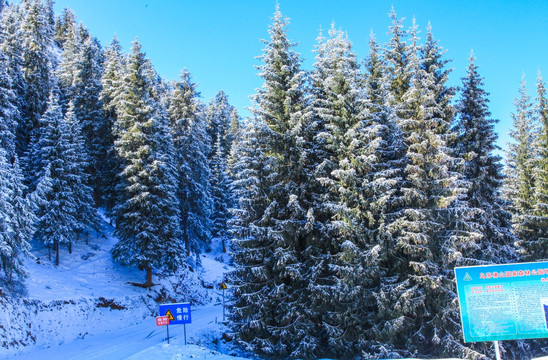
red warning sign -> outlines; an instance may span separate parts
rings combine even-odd
[[[169,325],[169,320],[170,322],[169,316],[159,316],[155,318],[157,319],[156,320],[157,326],[162,326]]]

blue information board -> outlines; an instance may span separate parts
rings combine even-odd
[[[455,274],[465,342],[472,342],[540,338],[548,338],[548,262],[539,262],[535,263],[524,263],[467,267],[455,268]]]
[[[159,305],[159,316],[168,316],[170,321],[169,323],[170,325],[175,324],[191,324],[191,310],[189,301],[184,303],[163,304]]]

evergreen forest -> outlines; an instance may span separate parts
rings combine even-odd
[[[136,38],[127,54],[116,37],[103,47],[69,8],[55,15],[52,0],[23,0],[12,4],[1,0],[0,9],[0,297],[9,295],[15,285],[24,284],[31,245],[48,248],[50,262],[59,265],[78,241],[92,241],[98,232],[100,214],[111,220],[119,241],[112,251],[113,259],[142,273],[142,287],[152,287],[154,274],[201,266],[199,255],[218,241],[232,257],[234,269],[228,280],[232,293],[229,337],[245,352],[267,359],[446,357],[489,359],[495,355],[490,343],[464,343],[453,270],[459,266],[548,260],[548,100],[541,72],[536,77],[536,94],[528,94],[524,77],[514,103],[512,141],[502,159],[489,107],[489,98],[473,53],[459,88],[449,86],[450,63],[429,26],[408,25],[392,10],[387,20],[390,41],[380,45],[371,34],[367,58],[358,59],[345,32],[334,27],[318,34],[313,69],[306,69],[287,33],[289,23],[277,5],[257,68],[263,84],[252,96],[251,116],[242,119],[224,91],[204,103],[191,74],[185,68],[173,82],[160,77]],[[505,359],[521,359],[548,352],[548,343],[542,340],[507,341],[501,346]]]

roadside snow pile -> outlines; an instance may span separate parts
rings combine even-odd
[[[2,350],[17,349],[30,345],[38,345],[42,347],[54,346],[93,334],[104,332],[114,327],[120,327],[139,322],[151,315],[151,302],[140,296],[127,297],[123,298],[109,299],[103,297],[97,298],[83,298],[72,300],[60,300],[44,302],[40,300],[22,299],[0,299],[0,335]]]

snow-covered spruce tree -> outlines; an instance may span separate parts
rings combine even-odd
[[[451,276],[451,269],[447,259],[451,259],[455,231],[449,219],[464,210],[457,207],[455,202],[463,191],[458,185],[459,175],[453,171],[455,161],[449,152],[446,144],[450,136],[450,129],[447,117],[450,92],[444,90],[446,78],[443,74],[443,62],[435,61],[435,56],[419,56],[420,48],[417,37],[417,29],[415,25],[411,30],[411,42],[407,47],[408,68],[412,70],[410,86],[402,97],[401,105],[395,105],[402,117],[398,121],[402,129],[407,163],[402,181],[398,186],[402,195],[400,206],[385,216],[389,221],[384,230],[391,241],[385,249],[385,274],[375,295],[378,309],[375,327],[371,333],[374,340],[403,355],[419,354],[440,355],[462,355],[474,352],[460,343],[456,335],[460,326]]]
[[[398,19],[397,15],[393,7],[389,15],[392,21],[392,25],[389,29],[388,34],[390,38],[383,51],[383,57],[387,65],[388,80],[390,85],[390,92],[392,96],[392,105],[397,106],[402,100],[403,95],[406,93],[410,86],[410,82],[412,74],[411,64],[409,64],[409,51],[406,39],[408,36],[408,31],[403,29],[403,19]]]
[[[45,195],[45,200],[41,205],[38,212],[39,220],[36,229],[35,236],[49,246],[52,245],[56,255],[55,264],[59,266],[60,252],[60,244],[69,244],[76,239],[76,230],[83,226],[93,224],[95,220],[91,191],[85,184],[85,173],[82,168],[85,157],[81,154],[85,154],[78,127],[71,124],[72,111],[67,112],[67,117],[63,116],[57,93],[52,91],[48,104],[48,108],[41,120],[40,135],[37,142],[33,144],[32,152],[33,158],[40,158],[42,167],[39,173],[39,178],[49,178],[50,188]]]
[[[16,146],[15,135],[17,126],[18,114],[16,95],[12,88],[12,83],[9,71],[9,61],[5,53],[0,52],[0,148],[4,149],[6,153],[5,155],[8,162],[13,162],[16,155]]]
[[[519,243],[520,249],[525,259],[530,260],[548,259],[548,149],[548,103],[545,86],[539,70],[537,81],[537,101],[535,111],[538,118],[540,130],[534,146],[534,153],[536,157],[533,173],[534,175],[534,194],[533,207],[531,211],[523,215],[523,223],[518,227],[520,240]]]
[[[54,38],[57,45],[60,49],[64,49],[64,45],[70,37],[73,30],[76,26],[76,16],[71,8],[64,8],[62,14],[56,18],[55,25],[55,33]]]
[[[2,148],[0,148],[0,269],[3,269],[7,278],[12,277],[9,268],[15,254],[15,250],[12,241],[14,235],[14,231],[12,225],[13,209],[11,205],[11,199],[12,195],[9,187],[10,173],[10,167],[7,158],[7,152]]]
[[[26,150],[21,141],[21,133],[18,133],[22,119],[22,114],[21,110],[24,106],[26,90],[26,83],[23,76],[23,66],[22,49],[18,11],[18,6],[14,5],[10,5],[3,8],[1,19],[2,34],[1,41],[1,50],[6,59],[6,67],[11,85],[10,88],[13,94],[13,99],[11,102],[14,107],[15,112],[11,114],[13,125],[15,129],[13,132],[15,139],[15,147],[17,155],[21,158]],[[8,99],[4,99],[1,103],[8,105]]]
[[[162,104],[154,98],[154,79],[155,73],[149,61],[141,51],[141,46],[136,39],[132,45],[132,52],[128,60],[127,72],[124,78],[123,89],[114,128],[115,134],[115,147],[122,162],[123,170],[120,174],[121,180],[119,187],[119,203],[115,206],[116,234],[120,240],[112,251],[115,260],[128,265],[135,265],[146,271],[146,282],[140,285],[146,287],[152,286],[152,268],[174,270],[183,261],[185,253],[179,226],[179,214],[174,164],[171,157],[174,152],[173,143],[169,129],[169,120]]]
[[[175,83],[168,110],[175,151],[178,184],[177,193],[180,209],[180,224],[183,234],[187,256],[192,252],[198,253],[201,248],[209,245],[211,234],[211,214],[212,202],[210,190],[210,171],[208,159],[209,149],[209,140],[206,130],[206,123],[200,113],[199,94],[196,90],[196,84],[192,81],[190,73],[184,69],[180,76],[180,81]]]
[[[123,88],[123,79],[125,75],[126,59],[118,40],[115,36],[105,51],[104,69],[101,80],[102,88],[99,98],[103,106],[103,126],[99,129],[100,133],[99,139],[101,143],[102,159],[99,172],[102,183],[102,192],[99,196],[109,215],[117,201],[117,193],[116,189],[118,182],[118,174],[122,171],[121,162],[114,147],[114,125],[117,119],[117,114],[116,109],[119,107],[122,100]]]
[[[372,280],[377,272],[376,263],[371,257],[370,216],[369,208],[368,175],[371,168],[371,154],[366,154],[366,147],[369,139],[364,139],[364,102],[361,76],[358,63],[350,42],[343,32],[335,29],[333,25],[326,40],[320,35],[312,78],[311,100],[315,134],[314,146],[307,149],[309,158],[317,157],[314,172],[316,187],[308,190],[314,193],[314,218],[322,223],[321,237],[309,239],[313,251],[306,249],[313,261],[308,274],[312,301],[310,313],[322,318],[323,335],[328,342],[327,347],[333,356],[345,357],[357,354],[363,349],[364,329],[368,327],[367,320],[371,303],[370,289]],[[310,179],[309,188],[315,182]]]
[[[74,164],[74,168],[79,170],[79,177],[74,179],[75,181],[69,184],[73,189],[77,206],[78,219],[81,224],[74,231],[81,232],[86,227],[94,229],[98,232],[99,226],[99,221],[95,207],[95,203],[93,195],[93,189],[89,184],[89,167],[90,158],[87,150],[85,138],[82,134],[82,127],[81,122],[77,120],[74,102],[71,100],[68,105],[68,108],[65,115],[65,120],[69,128],[69,140],[76,150],[75,152],[70,154],[70,162]],[[72,253],[72,242],[69,242],[69,253]]]
[[[46,110],[48,105],[48,98],[54,82],[53,70],[55,66],[55,62],[53,54],[53,29],[51,8],[48,3],[44,3],[40,0],[23,0],[19,6],[20,26],[20,39],[22,50],[22,65],[23,77],[26,84],[26,88],[22,110],[22,118],[18,128],[17,135],[20,151],[24,154],[28,149],[32,136],[36,136],[35,129],[39,127],[39,119]],[[26,177],[27,183],[32,185],[36,183],[36,173],[32,173],[32,167],[27,167],[28,163],[35,160],[21,158],[25,161]],[[29,190],[33,190],[32,186]]]
[[[390,356],[390,353],[383,353],[383,349],[390,349],[383,337],[378,335],[386,324],[378,320],[379,304],[374,297],[378,292],[381,282],[391,278],[390,270],[394,263],[390,255],[396,241],[390,225],[398,219],[397,215],[404,201],[401,189],[404,179],[404,172],[407,161],[402,133],[396,113],[389,75],[386,69],[387,65],[380,53],[380,48],[372,35],[370,42],[370,54],[365,63],[365,96],[362,120],[357,136],[361,143],[360,149],[356,153],[356,158],[368,164],[364,192],[367,196],[366,206],[362,212],[368,216],[361,216],[362,227],[367,230],[367,251],[361,251],[357,248],[350,248],[347,256],[351,259],[362,259],[361,264],[367,264],[375,271],[370,271],[362,282],[370,293],[362,300],[367,306],[361,314],[363,332],[356,335],[360,346],[369,357]]]
[[[104,193],[106,187],[103,174],[105,153],[103,136],[112,130],[103,117],[102,106],[100,99],[102,88],[101,79],[103,72],[103,52],[98,41],[89,35],[86,29],[81,26],[77,26],[69,15],[64,21],[63,46],[62,58],[57,71],[61,86],[65,111],[69,101],[73,103],[75,116],[82,130],[86,150],[90,158],[86,171],[90,177],[89,181],[94,190],[94,199],[97,206],[100,202],[100,194]]]
[[[519,97],[514,100],[515,111],[512,115],[513,121],[513,127],[510,132],[513,142],[508,145],[506,160],[504,195],[506,199],[512,203],[511,207],[511,211],[514,217],[513,222],[518,231],[523,218],[521,218],[533,209],[535,200],[534,197],[534,168],[536,160],[536,155],[534,146],[537,135],[537,120],[532,103],[526,89],[526,82],[523,75],[519,91]]]
[[[97,39],[88,36],[83,42],[80,51],[77,55],[78,69],[75,76],[70,99],[73,103],[75,116],[82,130],[85,148],[90,157],[90,161],[87,169],[90,176],[90,184],[94,191],[94,198],[95,204],[99,205],[101,195],[105,193],[108,186],[108,180],[104,181],[108,172],[105,161],[110,144],[106,143],[103,136],[107,136],[112,131],[110,124],[105,121],[102,110],[103,106],[100,99],[102,88],[101,80],[103,71],[103,52]]]
[[[259,66],[260,75],[264,80],[263,86],[254,97],[253,120],[256,124],[264,124],[261,141],[265,144],[262,152],[270,162],[256,186],[255,203],[265,203],[266,207],[262,213],[252,217],[247,236],[236,240],[235,304],[233,310],[233,322],[238,341],[248,349],[267,356],[300,358],[311,357],[320,350],[322,340],[317,334],[321,316],[310,313],[310,298],[308,288],[307,267],[315,266],[306,257],[311,232],[307,226],[310,200],[305,190],[311,176],[304,171],[305,156],[302,133],[305,128],[304,73],[300,67],[301,60],[293,50],[286,34],[287,21],[277,7],[262,57],[263,65]]]
[[[238,135],[232,132],[238,130],[233,121],[238,121],[237,114],[234,107],[229,104],[226,94],[221,90],[210,103],[206,110],[207,131],[210,139],[210,151],[208,155],[211,177],[210,182],[213,205],[211,218],[212,220],[212,236],[220,239],[224,251],[226,248],[226,240],[228,236],[228,229],[227,222],[230,217],[228,209],[233,207],[235,203],[234,197],[229,186],[230,181],[230,176],[227,170],[228,166],[227,163],[234,139]],[[236,115],[235,119],[231,118]]]
[[[30,245],[29,243],[35,230],[34,226],[37,219],[34,214],[28,197],[24,195],[25,191],[25,187],[23,183],[23,175],[19,165],[17,155],[12,162],[3,156],[8,154],[0,148],[0,192],[4,197],[2,201],[2,225],[3,229],[0,244],[1,249],[0,262],[11,288],[13,281],[13,274],[20,280],[24,279],[27,275],[23,265],[22,255],[29,255]]]
[[[226,252],[226,244],[228,236],[228,222],[230,218],[229,209],[233,207],[233,196],[229,185],[231,181],[229,177],[227,165],[228,160],[223,148],[221,138],[217,138],[216,143],[212,146],[216,150],[209,162],[210,166],[211,179],[212,216],[211,214],[212,228],[212,236],[219,239],[221,243],[223,252]]]
[[[235,216],[230,222],[233,245],[231,249],[235,267],[235,271],[230,276],[233,287],[234,301],[230,314],[236,337],[242,339],[241,343],[247,351],[255,352],[257,345],[252,342],[254,331],[259,336],[266,337],[267,333],[262,317],[258,316],[260,312],[267,311],[263,303],[269,295],[271,288],[267,286],[271,271],[273,251],[273,243],[265,236],[266,232],[261,221],[269,205],[269,201],[264,192],[269,186],[269,175],[276,162],[275,158],[267,154],[266,138],[267,129],[266,124],[259,119],[248,119],[244,124],[241,140],[236,144],[231,155],[231,170],[234,175],[234,179],[232,185],[238,200],[238,207],[232,210]]]
[[[488,94],[483,88],[483,80],[479,75],[473,54],[471,54],[466,77],[462,78],[462,94],[458,104],[458,112],[455,123],[454,130],[457,136],[453,144],[455,155],[464,161],[461,171],[468,183],[467,187],[466,200],[469,206],[473,210],[471,216],[482,236],[478,241],[471,241],[463,242],[460,251],[463,257],[462,261],[472,264],[476,262],[498,262],[509,260],[513,255],[513,244],[516,240],[511,227],[511,215],[506,209],[508,204],[501,198],[501,191],[503,180],[501,157],[492,153],[500,149],[496,144],[497,136],[494,130],[494,125],[497,121],[490,118]]]

